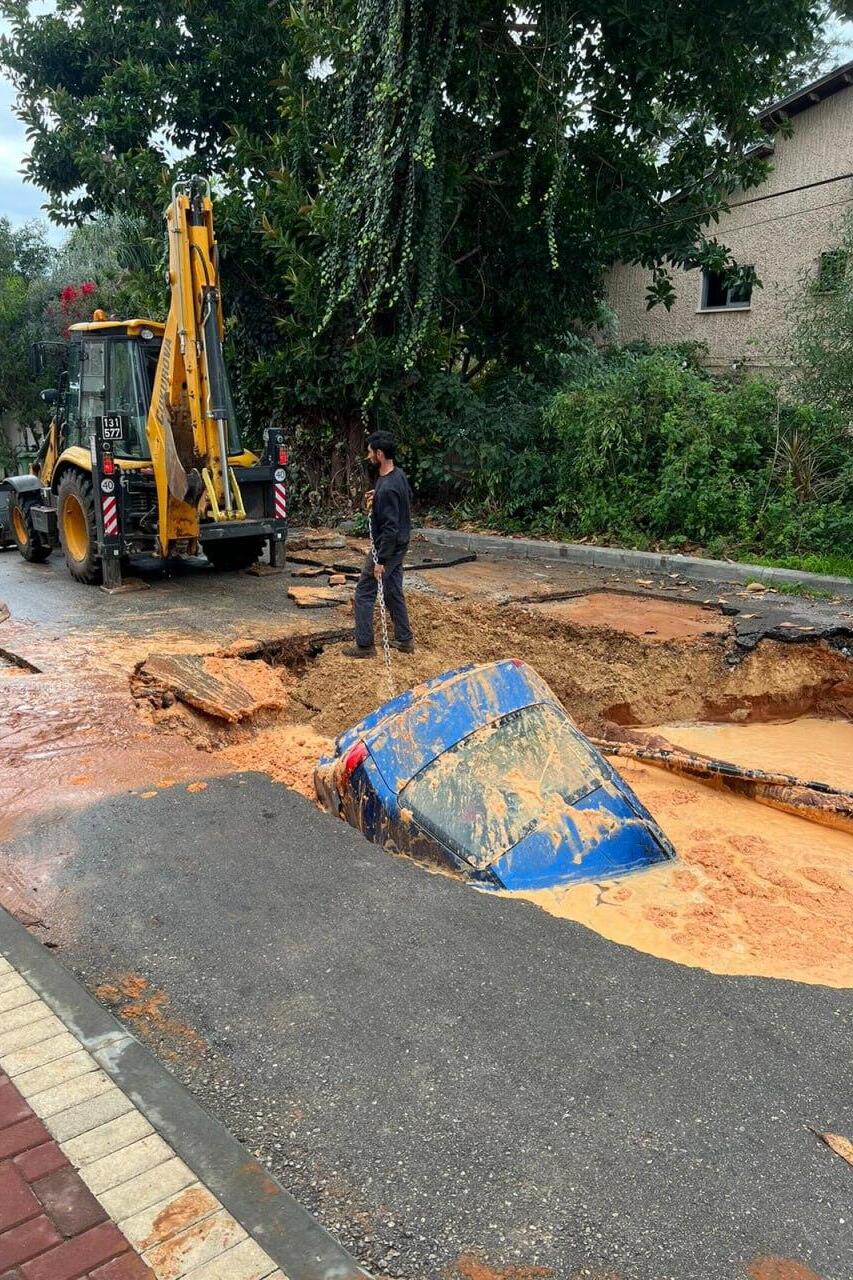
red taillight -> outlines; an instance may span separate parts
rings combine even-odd
[[[288,452],[285,446],[279,445],[278,450],[278,465],[283,466],[287,465],[288,461]]]
[[[343,763],[343,769],[344,777],[348,778],[360,764],[364,761],[368,754],[368,749],[363,741],[359,741],[355,746],[350,749],[344,758]]]
[[[102,470],[105,475],[112,475],[115,470],[115,464],[112,455],[108,453],[104,453],[102,461]]]
[[[509,660],[514,667],[519,668],[524,665],[522,660],[516,658]]]

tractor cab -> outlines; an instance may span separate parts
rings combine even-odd
[[[67,370],[61,378],[55,406],[55,419],[59,434],[58,453],[74,446],[88,450],[91,437],[99,421],[106,416],[119,418],[122,427],[121,438],[116,437],[114,451],[117,460],[145,461],[149,458],[146,425],[163,331],[163,325],[143,320],[97,321],[72,326],[67,353]]]
[[[164,329],[163,324],[143,319],[123,321],[98,319],[70,327],[67,370],[57,405],[57,416],[62,432],[62,447],[80,446],[86,448],[100,420],[115,418],[122,434],[115,434],[113,452],[117,462],[144,462],[150,459],[146,426],[154,388]],[[228,393],[228,456],[241,456],[242,448],[229,388]]]

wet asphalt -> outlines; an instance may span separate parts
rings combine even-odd
[[[849,992],[763,979],[717,977],[636,953],[526,904],[491,898],[387,854],[287,790],[258,775],[235,775],[190,796],[180,787],[145,799],[128,793],[73,814],[39,815],[4,853],[57,863],[63,958],[91,987],[125,972],[140,973],[169,996],[168,1025],[150,1041],[172,1069],[372,1270],[413,1280],[451,1280],[458,1255],[477,1252],[509,1280],[534,1280],[530,1266],[550,1268],[556,1280],[742,1280],[759,1256],[795,1260],[825,1280],[850,1280],[853,1270],[851,1171],[810,1129],[852,1135],[853,1004]],[[149,589],[112,598],[72,583],[58,558],[30,567],[9,551],[0,556],[0,596],[13,612],[56,633],[95,626],[129,634],[163,630],[229,638],[293,613],[280,577],[216,576],[199,562],[168,577],[140,568]],[[848,644],[851,604],[764,595],[747,601],[736,586],[706,584],[689,599],[722,597],[742,612],[735,623],[744,649],[766,634]],[[635,582],[574,568],[564,571],[567,590]],[[207,1046],[201,1054],[179,1024],[194,1027]],[[809,1280],[791,1268],[771,1273],[776,1280]],[[683,594],[660,575],[661,593]]]
[[[64,852],[59,880],[69,930],[60,954],[90,986],[122,972],[141,973],[171,998],[170,1014],[191,1024],[209,1046],[200,1057],[177,1036],[165,1036],[157,1047],[204,1103],[271,1166],[287,1186],[369,1266],[410,1280],[446,1278],[459,1254],[478,1252],[494,1266],[548,1266],[556,1277],[603,1275],[635,1280],[736,1280],[758,1256],[796,1259],[825,1280],[848,1280],[853,1271],[851,1169],[809,1130],[853,1134],[850,1067],[853,1027],[851,993],[779,981],[717,976],[651,958],[524,904],[488,896],[388,854],[259,774],[216,779],[192,797],[177,787],[146,799],[128,794],[79,813],[40,820],[7,851],[20,858]]]

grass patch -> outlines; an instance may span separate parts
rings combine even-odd
[[[809,554],[799,556],[773,557],[744,555],[744,559],[750,562],[771,567],[783,568],[818,574],[837,576],[853,579],[853,556],[836,554]]]
[[[782,582],[772,580],[770,584],[776,592],[790,596],[823,599],[833,599],[833,593],[827,590],[811,587],[806,584]]]

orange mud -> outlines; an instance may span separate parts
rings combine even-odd
[[[0,683],[0,748],[4,766],[0,773],[1,838],[7,838],[21,822],[40,812],[83,807],[101,796],[157,786],[157,780],[167,775],[176,781],[193,781],[199,777],[199,754],[188,744],[160,734],[136,714],[126,679],[84,672],[74,675],[47,673],[33,675],[25,682]],[[204,773],[223,772],[216,762],[205,760]]]
[[[724,635],[731,631],[732,621],[715,609],[678,601],[671,601],[614,592],[596,592],[575,597],[567,600],[538,603],[530,607],[550,617],[562,618],[579,626],[603,627],[656,641],[685,640],[713,634]]]
[[[487,1263],[475,1254],[465,1253],[459,1255],[444,1273],[448,1280],[547,1280],[555,1274],[551,1268],[535,1265],[514,1264],[493,1266]]]
[[[853,790],[853,720],[825,719],[803,717],[792,721],[770,724],[666,724],[650,728],[647,732],[661,735],[674,745],[748,768],[760,769],[766,772],[792,774],[804,781],[818,781],[842,790]]]
[[[526,898],[550,913],[585,924],[608,939],[665,959],[717,973],[765,976],[838,987],[853,986],[853,837],[636,762],[619,760],[619,770],[673,842],[681,860],[627,878],[510,896]]]
[[[332,747],[331,740],[320,735],[309,725],[277,724],[261,730],[253,738],[225,747],[220,756],[235,770],[263,772],[311,800],[315,799],[313,772],[321,756],[328,753]]]
[[[218,1209],[218,1203],[207,1189],[199,1185],[195,1187],[189,1187],[167,1203],[166,1207],[160,1211],[154,1219],[149,1235],[137,1243],[140,1253],[171,1237]]]
[[[819,1275],[797,1260],[769,1256],[754,1259],[746,1268],[746,1273],[750,1280],[823,1280]]]
[[[205,1043],[195,1030],[172,1017],[169,1012],[170,1000],[165,992],[151,989],[147,980],[140,975],[128,974],[119,977],[113,982],[102,983],[95,990],[96,997],[113,1007],[119,1017],[133,1024],[135,1030],[144,1036],[157,1035],[180,1039],[185,1046],[200,1052],[205,1048]]]
[[[286,697],[280,672],[275,670],[263,662],[242,660],[238,657],[207,656],[204,660],[204,670],[216,679],[237,684],[253,699],[258,709],[283,709],[286,703]]]
[[[169,626],[138,634],[100,628],[58,634],[21,619],[2,621],[2,646],[37,669],[24,679],[0,679],[0,747],[5,765],[0,774],[0,841],[9,838],[21,823],[41,812],[86,806],[107,795],[195,782],[200,777],[229,772],[229,762],[212,754],[219,743],[208,718],[177,706],[159,713],[133,699],[128,683],[136,666],[153,652],[208,655],[207,662],[224,663],[232,646],[239,650],[241,641],[201,632],[182,632],[178,629],[185,617],[187,628],[198,626],[196,607],[171,604],[162,614]],[[284,700],[280,673],[262,663],[234,662],[243,682],[274,702],[271,714],[279,712]],[[317,631],[347,624],[332,610],[319,619],[316,615],[287,620],[287,638],[309,637]],[[253,623],[252,634],[280,641],[285,628],[273,616]],[[34,874],[47,890],[50,878],[40,868],[25,868],[25,879]],[[162,733],[160,721],[178,733]],[[70,855],[58,851],[56,861]]]

